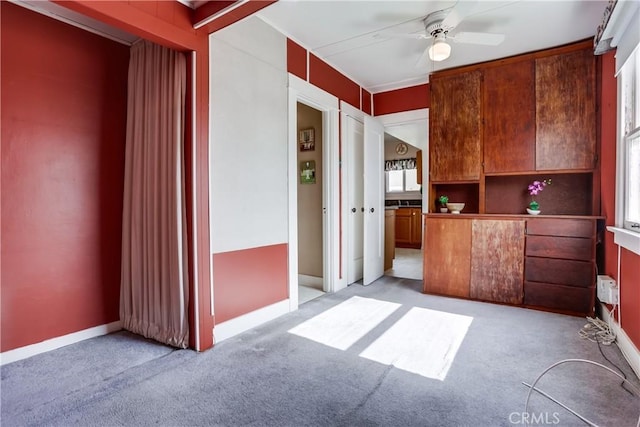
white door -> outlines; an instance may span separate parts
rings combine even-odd
[[[384,176],[383,168],[384,156],[384,129],[383,125],[371,117],[365,115],[364,122],[364,204],[365,209],[364,216],[364,260],[363,285],[368,285],[383,275],[384,271]]]
[[[364,149],[364,127],[362,123],[351,117],[345,115],[346,136],[345,140],[346,150],[346,165],[345,174],[347,181],[347,234],[347,284],[351,284],[363,278],[364,242]]]

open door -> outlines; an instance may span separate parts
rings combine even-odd
[[[368,285],[384,274],[384,176],[383,170],[384,154],[384,129],[383,125],[371,117],[365,115],[364,120],[364,205],[365,209],[364,216],[364,248],[363,285]]]

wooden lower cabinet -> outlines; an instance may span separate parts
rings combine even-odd
[[[425,222],[424,292],[469,298],[487,301],[520,304],[522,300],[524,234],[524,221],[439,218],[427,218]]]
[[[474,299],[512,304],[521,304],[523,300],[523,277],[524,267],[523,256],[525,239],[524,232],[526,223],[522,220],[473,220],[472,229],[471,264],[470,297]]]
[[[528,307],[579,315],[593,315],[595,299],[595,268],[596,219],[566,218],[542,218],[530,219],[526,216],[512,219],[483,217],[470,218],[430,215],[425,218],[424,237],[424,292]]]
[[[393,266],[393,260],[395,257],[395,209],[385,209],[385,219],[384,258],[384,271],[391,269]]]
[[[527,231],[525,257],[524,305],[581,315],[593,316],[595,303],[595,284],[596,266],[595,261],[596,227],[596,219],[570,219],[540,218],[527,221]]]
[[[468,298],[471,269],[471,243],[472,219],[426,218],[424,230],[425,244],[423,273],[424,277],[423,285],[425,293],[430,293]]]
[[[420,207],[401,207],[396,210],[395,217],[395,239],[396,247],[421,249],[422,245],[422,212]]]

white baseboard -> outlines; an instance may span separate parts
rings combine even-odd
[[[0,353],[0,366],[6,364],[27,358],[39,354],[82,341],[88,339],[118,331],[122,329],[122,321],[117,321],[111,323],[94,327],[51,339],[38,343],[26,346]]]
[[[323,288],[323,283],[324,281],[322,277],[313,276],[301,274],[298,274],[298,281],[299,285],[301,285],[313,287],[322,290]]]
[[[287,299],[254,311],[226,321],[214,326],[214,344],[239,334],[283,315],[289,312],[289,300]]]
[[[616,343],[638,378],[640,378],[640,352],[638,349],[620,326],[614,319],[612,319],[606,306],[601,303],[603,321],[608,323],[616,336]]]

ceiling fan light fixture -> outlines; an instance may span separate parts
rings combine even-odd
[[[450,56],[451,51],[451,47],[445,40],[438,38],[440,37],[436,37],[432,45],[428,50],[429,58],[433,61],[437,62],[442,61],[446,59]]]

